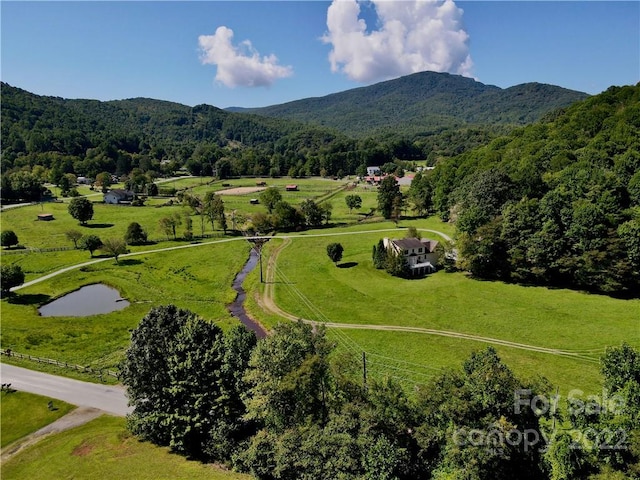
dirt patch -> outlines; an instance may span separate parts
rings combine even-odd
[[[83,442],[72,451],[71,455],[81,457],[85,456],[89,454],[93,451],[94,447],[94,446],[86,442]]]
[[[216,194],[221,195],[242,195],[254,193],[262,191],[266,189],[266,187],[234,187],[236,188],[231,188],[223,190],[217,191]]]

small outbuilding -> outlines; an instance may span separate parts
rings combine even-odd
[[[259,204],[259,200],[257,198],[253,198],[251,199],[250,199],[249,203],[253,205]]]
[[[54,218],[53,214],[49,213],[42,213],[37,215],[37,219],[40,221],[49,221],[54,220]]]
[[[287,190],[285,191],[298,191],[298,186],[295,184],[288,184],[290,185],[286,185],[285,189]]]

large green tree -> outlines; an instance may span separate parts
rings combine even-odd
[[[127,389],[130,405],[135,408],[128,418],[128,425],[133,433],[156,444],[169,446],[175,451],[191,457],[206,460],[223,460],[229,458],[235,445],[240,441],[247,424],[243,419],[244,410],[239,389],[244,387],[242,376],[255,342],[254,334],[235,330],[227,338],[217,325],[201,318],[189,311],[170,305],[152,308],[132,333],[131,343],[121,367],[121,378]]]
[[[398,198],[401,198],[401,194],[400,189],[395,177],[393,175],[389,175],[382,180],[378,188],[378,192],[377,196],[378,202],[378,208],[385,219],[390,219],[394,212],[394,206],[397,206]]]
[[[275,187],[268,187],[261,193],[259,197],[261,203],[265,205],[269,213],[272,213],[276,205],[282,200],[282,196],[279,190]]]
[[[11,288],[18,286],[24,283],[25,275],[20,265],[5,265],[3,264],[0,268],[0,284],[1,282],[0,290],[3,297],[9,293]]]
[[[78,244],[81,249],[86,250],[90,252],[90,256],[93,257],[93,253],[97,250],[102,246],[102,242],[100,238],[96,235],[86,235],[81,238]]]
[[[137,222],[131,222],[128,226],[124,238],[125,242],[130,245],[144,245],[147,241],[147,234],[141,225]]]
[[[19,242],[18,237],[13,230],[3,230],[0,234],[0,246],[10,248],[13,246],[18,245]]]
[[[345,203],[349,209],[350,214],[354,208],[356,209],[360,209],[362,205],[362,198],[358,195],[354,194],[350,194],[350,195],[345,196]]]
[[[336,264],[342,259],[344,248],[340,243],[331,243],[327,245],[326,249],[328,257]]]
[[[86,225],[87,221],[91,220],[93,218],[94,210],[93,205],[91,201],[84,197],[74,197],[70,202],[68,207],[68,211],[71,216],[75,219],[79,221],[82,225]]]

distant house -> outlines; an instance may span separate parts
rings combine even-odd
[[[298,186],[295,184],[288,184],[290,185],[286,185],[285,189],[287,190],[285,191],[298,191]]]
[[[134,192],[126,190],[118,189],[114,189],[104,194],[104,202],[110,204],[115,204],[126,203],[130,202],[134,200],[135,196]]]
[[[386,249],[391,251],[396,255],[403,255],[407,261],[413,275],[417,276],[435,272],[437,268],[439,255],[436,251],[438,241],[422,238],[420,239],[414,238],[394,239],[384,238],[383,243]]]
[[[376,176],[380,176],[381,174],[381,172],[380,167],[376,166],[368,166],[367,169],[367,176],[371,176],[369,177]]]
[[[78,176],[76,182],[79,184],[89,185],[89,184],[93,183],[93,179],[86,177],[82,176]]]
[[[49,221],[54,220],[54,218],[53,214],[49,213],[42,213],[37,215],[37,219],[40,221]]]

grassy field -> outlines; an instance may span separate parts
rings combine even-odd
[[[372,267],[371,248],[382,236],[395,236],[391,232],[346,236],[297,238],[279,255],[276,294],[276,303],[286,311],[300,317],[321,321],[382,326],[387,325],[449,331],[541,347],[553,348],[580,354],[583,358],[570,358],[502,346],[496,347],[507,363],[524,376],[544,375],[563,389],[579,388],[594,391],[600,388],[597,359],[607,345],[618,345],[623,341],[640,347],[640,301],[619,299],[567,290],[525,286],[474,280],[461,273],[449,274],[442,271],[420,280],[398,279]],[[388,364],[387,373],[406,367],[405,376],[411,376],[411,372],[437,371],[445,367],[459,364],[474,350],[486,347],[488,343],[417,333],[342,329],[335,340],[342,348],[382,355]],[[342,264],[350,268],[336,268],[326,255],[326,244],[338,240],[345,248]],[[421,228],[447,229],[428,222],[410,222]],[[361,231],[372,225],[320,232]],[[263,321],[268,324],[276,320],[267,316]],[[253,307],[259,317],[260,309]]]
[[[149,443],[139,441],[125,430],[125,419],[108,416],[103,416],[82,426],[45,438],[9,460],[2,463],[1,472],[2,479],[25,480],[123,478],[141,480],[180,479],[191,480],[205,479],[212,480],[248,480],[252,477],[227,471],[219,467],[186,460],[184,457],[172,454],[165,448],[156,447]]]
[[[401,280],[371,267],[371,247],[383,236],[404,236],[404,231],[390,222],[354,224],[376,204],[376,191],[361,186],[345,191],[346,181],[319,179],[237,179],[210,183],[211,179],[185,178],[168,183],[203,196],[207,191],[255,185],[258,180],[281,189],[285,200],[296,205],[308,197],[333,203],[333,223],[348,227],[302,232],[279,256],[276,301],[284,310],[301,317],[334,322],[383,326],[387,325],[448,331],[573,352],[585,358],[567,358],[504,346],[497,347],[504,359],[524,375],[544,374],[561,387],[599,389],[597,359],[607,345],[619,345],[623,340],[640,347],[640,300],[625,301],[573,291],[476,281],[460,273],[452,274],[441,272],[420,280]],[[147,253],[122,259],[120,266],[110,259],[75,270],[42,283],[20,290],[16,298],[2,301],[2,345],[23,352],[101,368],[116,366],[128,342],[130,332],[152,305],[172,302],[226,326],[234,322],[223,307],[235,297],[230,284],[247,257],[248,245],[240,240],[166,252]],[[184,210],[182,206],[131,207],[96,204],[91,227],[79,227],[66,211],[66,203],[45,205],[45,209],[57,218],[52,223],[33,220],[43,209],[37,205],[1,212],[2,229],[15,229],[23,246],[45,248],[70,244],[63,232],[73,227],[105,238],[123,236],[129,222],[137,221],[154,236],[160,235],[156,227],[159,217]],[[461,362],[473,350],[488,345],[479,340],[442,337],[420,333],[344,329],[335,335],[345,335],[338,344],[422,366],[430,373]],[[37,306],[89,283],[99,282],[114,286],[133,304],[124,311],[84,318],[63,317],[48,320],[37,315]],[[63,267],[90,260],[88,252],[72,250],[2,255],[2,263],[20,263],[30,280]],[[249,275],[244,286],[249,293],[246,308],[268,328],[281,319],[263,312],[255,295],[260,289],[257,270]],[[224,196],[227,213],[235,210],[240,217],[265,209],[264,205],[250,205],[248,200],[260,194]],[[424,220],[403,220],[400,225],[440,231],[453,236],[455,227],[432,218]],[[337,240],[345,246],[342,268],[336,268],[326,256],[326,244]],[[349,212],[343,198],[352,193],[361,195],[364,204],[360,211]],[[163,240],[151,246],[131,247],[132,252],[191,244]],[[284,192],[284,184],[298,183],[299,192]],[[395,231],[354,235],[352,233],[389,228]],[[276,239],[265,246],[265,256],[279,244]],[[199,219],[194,216],[194,232],[199,233]],[[207,224],[205,233],[214,233]],[[312,237],[317,234],[340,236]],[[436,234],[424,234],[439,239]]]
[[[110,258],[100,263],[74,270],[41,283],[22,289],[14,297],[2,302],[2,345],[15,351],[98,368],[112,368],[116,366],[128,344],[131,331],[152,306],[170,303],[189,309],[212,321],[216,321],[224,328],[236,322],[225,309],[225,305],[234,300],[235,294],[231,287],[233,279],[247,259],[249,247],[247,243],[240,240],[221,243],[200,245],[170,252],[145,254],[121,260],[118,266]],[[112,313],[87,317],[40,317],[37,311],[39,305],[91,283],[104,283],[118,289],[122,297],[132,302],[126,309]]]
[[[8,392],[4,391],[0,395],[0,448],[4,448],[19,439],[36,431],[61,417],[72,410],[74,406],[58,400],[53,400],[54,410],[49,410],[48,405],[50,398],[23,392],[15,391]]]

